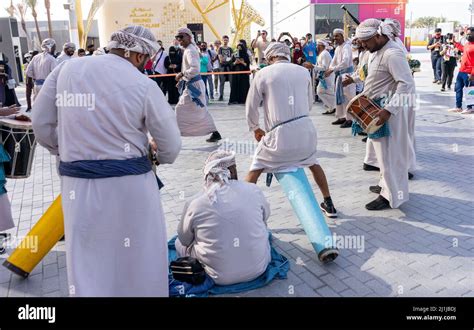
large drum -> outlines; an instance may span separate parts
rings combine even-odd
[[[0,132],[1,136],[0,140],[3,144],[5,150],[10,156],[12,160],[8,163],[4,163],[5,174],[7,178],[17,179],[28,178],[31,173],[36,141],[31,122],[12,119],[2,119],[0,122]]]
[[[362,128],[366,133],[371,134],[375,133],[383,125],[376,125],[379,119],[377,114],[383,109],[365,95],[359,94],[350,101],[347,107],[347,112],[352,115],[354,119]]]

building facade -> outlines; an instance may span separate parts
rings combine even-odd
[[[336,28],[343,28],[349,26],[349,30],[353,30],[357,26],[345,13],[341,8],[342,4],[356,18],[360,21],[370,18],[376,18],[380,19],[391,18],[397,19],[401,23],[402,31],[402,41],[405,31],[405,10],[408,0],[318,0],[311,0],[311,29],[317,35],[321,36],[329,34]]]

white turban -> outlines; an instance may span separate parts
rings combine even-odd
[[[218,190],[228,183],[231,177],[230,171],[228,168],[236,164],[235,159],[235,153],[222,150],[216,150],[210,154],[208,158],[205,163],[203,171],[205,176],[205,180],[204,189],[212,205],[217,199],[216,192]]]
[[[186,34],[190,36],[191,38],[191,42],[194,44],[195,43],[194,36],[192,32],[189,28],[183,27],[178,30],[178,34]]]
[[[63,45],[63,49],[74,49],[74,50],[76,49],[76,45],[75,44],[71,42],[68,42]]]
[[[356,31],[356,35],[355,37],[361,40],[367,40],[371,38],[377,34],[381,35],[385,35],[391,38],[393,37],[392,26],[388,23],[386,23],[374,18],[364,20],[357,28]]]
[[[337,28],[333,30],[333,35],[340,34],[344,36],[344,30],[339,28]]]
[[[291,61],[291,51],[289,47],[286,44],[278,42],[271,42],[266,49],[264,53],[265,59],[269,60],[267,59],[274,57],[283,57],[287,59],[289,61]]]
[[[121,30],[117,31],[112,34],[111,39],[107,47],[109,49],[122,49],[142,54],[146,54],[151,57],[159,51],[160,47],[156,41],[155,37],[150,30],[141,26],[133,25],[125,28]]]
[[[56,41],[55,40],[51,38],[47,38],[42,41],[41,48],[45,51],[46,51],[50,52],[52,48],[56,45]]]
[[[399,21],[395,19],[390,18],[386,18],[388,19],[385,19],[384,24],[388,25],[388,27],[390,27],[392,33],[392,37],[399,37],[401,34],[401,25]]]
[[[319,39],[317,40],[317,45],[321,45],[325,47],[326,49],[329,45],[325,40]]]

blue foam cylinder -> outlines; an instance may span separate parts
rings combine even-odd
[[[318,258],[323,262],[332,261],[337,257],[338,252],[334,244],[332,234],[327,226],[326,221],[307,178],[304,169],[300,168],[296,172],[278,173],[275,176],[282,187],[294,210],[302,226],[314,249],[318,254]]]

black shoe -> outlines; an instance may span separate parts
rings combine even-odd
[[[330,218],[337,218],[337,212],[332,202],[328,202],[326,201],[322,203],[321,202],[320,207],[321,209],[326,216]]]
[[[206,142],[212,143],[217,142],[222,139],[222,138],[219,132],[217,131],[216,131],[212,133],[209,139],[206,140]]]
[[[363,168],[363,170],[368,171],[380,171],[380,168],[375,166],[374,166],[364,163]]]
[[[390,207],[389,201],[387,200],[383,197],[379,195],[378,198],[371,202],[366,205],[366,209],[368,210],[375,211],[389,209]]]
[[[328,110],[325,112],[321,114],[325,115],[330,115],[335,113],[336,111],[336,109],[332,109],[334,110]]]
[[[439,80],[435,79],[433,81],[434,84],[438,83],[438,81]]]
[[[365,143],[367,142],[368,137],[366,137],[361,140],[361,141]]]
[[[340,124],[340,128],[348,128],[352,127],[352,120],[346,120],[341,126]]]
[[[365,132],[361,132],[357,134],[360,136],[365,136],[369,135]]]
[[[441,89],[441,92],[445,92],[446,90],[443,86]]]
[[[338,119],[334,122],[332,122],[332,125],[340,125],[346,122],[346,119],[344,118],[340,118]]]
[[[371,192],[378,194],[380,194],[382,188],[380,186],[376,185],[377,186],[370,186],[369,189]]]
[[[411,180],[414,178],[414,174],[413,174],[409,172],[408,173],[408,179]]]
[[[223,97],[219,97],[218,101],[224,101]]]

